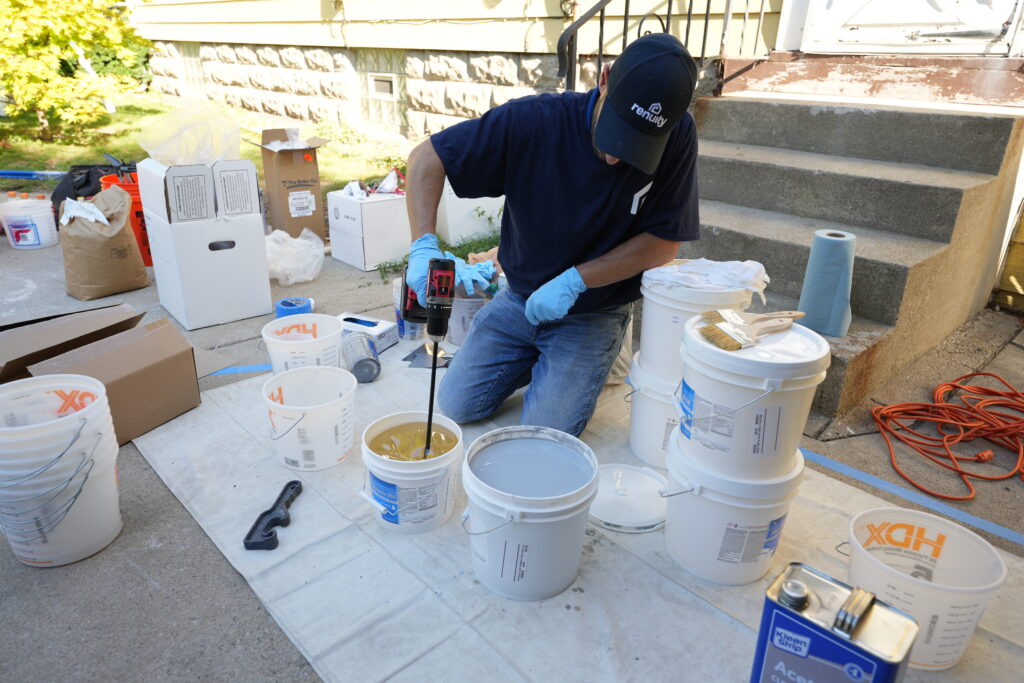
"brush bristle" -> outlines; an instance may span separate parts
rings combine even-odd
[[[703,322],[709,325],[712,325],[726,321],[720,310],[712,310],[710,311],[705,311],[700,314]]]
[[[720,348],[727,351],[736,351],[741,349],[751,341],[744,333],[727,323],[720,323],[718,324],[705,326],[699,329],[700,334],[711,343]]]

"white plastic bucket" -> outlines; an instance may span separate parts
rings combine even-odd
[[[725,585],[744,585],[758,580],[766,574],[776,551],[790,505],[798,490],[804,470],[804,459],[797,451],[789,471],[780,477],[761,480],[732,478],[713,473],[686,456],[680,449],[678,434],[667,459],[670,481],[666,514],[665,539],[668,552],[683,569],[704,580]]]
[[[468,333],[473,319],[489,300],[483,297],[460,297],[456,296],[453,300],[447,335],[447,340],[454,344],[462,346]]]
[[[849,523],[849,541],[851,548],[849,582],[875,594],[879,598],[911,614],[919,623],[920,631],[909,656],[911,668],[927,670],[949,669],[960,660],[990,599],[1007,578],[1007,567],[998,552],[983,538],[957,524],[934,515],[902,508],[874,508],[855,515]]]
[[[116,471],[117,446],[103,384],[92,378],[76,375],[48,375],[12,382],[0,388],[0,526],[18,559],[30,565],[53,566],[73,562],[94,554],[114,540],[121,527]]]
[[[263,384],[262,395],[268,412],[274,448],[284,465],[290,468],[305,471],[321,470],[337,464],[351,452],[353,445],[353,397],[357,384],[356,378],[349,372],[338,367],[300,367],[271,377]]]
[[[53,246],[59,243],[59,235],[57,231],[51,203],[45,200],[30,199],[0,203],[0,223],[2,223],[10,245],[16,249],[35,249]]]
[[[340,353],[343,325],[336,317],[321,314],[309,313],[288,316],[271,321],[262,328],[262,334],[275,375],[292,369],[309,366],[341,367]]]
[[[442,455],[424,460],[399,461],[382,456],[370,450],[369,443],[383,431],[402,424],[427,422],[426,412],[403,412],[389,415],[379,419],[367,426],[362,435],[362,457],[367,470],[365,486],[361,494],[377,512],[376,518],[383,527],[404,534],[424,533],[439,527],[449,519],[453,510],[455,492],[458,485],[459,468],[464,450],[461,430],[453,420],[435,413],[432,424],[451,430],[457,438],[456,446]]]
[[[630,397],[629,449],[634,455],[652,466],[664,469],[666,457],[674,433],[678,431],[680,410],[673,396],[676,384],[671,381],[667,381],[648,371],[642,364],[638,353],[634,358],[630,371],[629,382],[634,390]]]
[[[696,318],[686,325],[680,352],[686,366],[678,394],[681,416],[682,450],[704,468],[726,477],[757,479],[784,476],[793,467],[793,454],[797,451],[817,385],[823,381],[830,362],[830,348],[825,338],[797,324],[782,332],[766,335],[754,346],[736,351],[725,351],[713,345],[698,333],[704,322]]]
[[[481,583],[498,595],[518,600],[540,600],[557,595],[573,582],[578,572],[590,506],[596,495],[599,481],[596,456],[584,442],[550,427],[516,426],[493,430],[476,439],[470,447],[463,465],[463,484],[470,502],[463,516],[463,526],[471,536],[471,553],[474,572]],[[547,442],[539,448],[538,441]]]
[[[643,298],[639,355],[644,366],[668,381],[677,383],[683,373],[683,365],[678,351],[685,324],[694,316],[706,311],[721,309],[745,310],[750,305],[752,292],[746,289],[716,290],[698,289],[681,285],[673,286],[653,281],[646,273],[642,280],[641,291]]]

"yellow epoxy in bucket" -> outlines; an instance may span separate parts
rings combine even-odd
[[[393,460],[403,461],[432,459],[448,452],[458,444],[458,437],[450,430],[442,426],[432,425],[431,451],[425,457],[423,451],[426,440],[426,422],[403,423],[387,429],[369,441],[369,447],[374,453]]]

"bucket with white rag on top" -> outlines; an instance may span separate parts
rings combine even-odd
[[[681,377],[683,369],[678,349],[684,326],[691,318],[704,312],[720,309],[744,310],[749,307],[753,292],[762,293],[768,281],[762,265],[753,261],[741,262],[720,262],[698,259],[694,260],[679,260],[668,265],[645,271],[641,283],[643,298],[640,343],[640,363],[649,371],[674,383]]]
[[[704,323],[698,318],[686,324],[680,352],[685,368],[678,395],[681,411],[680,426],[682,450],[704,468],[723,476],[741,479],[773,478],[783,476],[790,471],[818,384],[824,380],[832,356],[828,342],[818,334],[799,325],[793,325],[784,331],[766,335],[753,346],[735,351],[725,351],[707,340],[698,332]]]
[[[340,368],[311,366],[296,368],[271,377],[264,384],[261,392],[267,409],[271,430],[270,436],[277,454],[286,467],[306,471],[322,470],[338,463],[351,452],[353,445],[353,398],[358,380],[349,372]]]
[[[55,566],[78,561],[99,551],[111,543],[121,530],[116,464],[118,450],[104,385],[93,378],[76,375],[46,375],[12,382],[0,388],[0,473],[0,527],[19,561],[35,566]]]
[[[367,478],[361,495],[377,512],[376,518],[383,527],[401,534],[412,534],[430,531],[444,524],[451,516],[463,452],[462,433],[456,422],[434,412],[431,430],[432,436],[429,451],[425,450],[427,412],[403,412],[385,416],[368,425],[362,435],[362,457],[367,470]]]
[[[518,600],[539,600],[554,596],[569,587],[578,573],[590,506],[596,496],[599,483],[597,461],[591,448],[575,437],[552,428],[525,425],[497,429],[480,436],[470,447],[462,467],[463,483],[470,503],[463,515],[463,526],[469,535],[474,573],[483,585],[499,595]]]
[[[849,525],[850,562],[849,581],[913,616],[922,627],[908,657],[911,668],[936,671],[953,667],[963,656],[988,603],[1007,578],[1007,567],[999,552],[977,534],[945,518],[910,509],[891,507],[870,509],[853,516]]]
[[[316,313],[306,313],[286,316],[271,321],[264,326],[261,333],[268,352],[274,375],[300,367],[313,366],[340,367],[343,323],[335,317]]]
[[[634,357],[627,382],[634,388],[629,397],[630,406],[629,448],[634,455],[650,465],[664,469],[666,456],[674,433],[678,431],[680,410],[674,395],[677,383],[648,371],[641,365],[638,354]]]
[[[686,571],[710,582],[728,585],[744,585],[760,579],[768,570],[775,554],[791,502],[796,496],[803,476],[804,460],[798,450],[792,458],[789,471],[778,477],[766,479],[737,478],[712,472],[687,456],[680,447],[681,435],[676,433],[667,461],[671,484],[665,494],[667,501],[665,531],[666,547],[671,557]]]

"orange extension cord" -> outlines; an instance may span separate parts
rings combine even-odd
[[[965,375],[951,382],[940,385],[933,391],[933,403],[901,403],[873,408],[872,415],[888,446],[891,463],[898,474],[915,487],[928,494],[947,500],[972,500],[977,494],[971,478],[994,481],[1020,476],[1024,481],[1024,394],[996,374],[980,372]],[[955,472],[969,490],[969,494],[960,496],[938,493],[920,484],[901,469],[897,461],[893,438],[899,441],[920,455],[942,467]],[[981,474],[964,469],[961,464],[967,462],[985,463],[996,457],[992,449],[984,449],[969,457],[956,456],[951,449],[956,445],[980,438],[1017,454],[1016,463],[1012,470],[998,475]],[[1004,391],[965,382],[978,377],[992,377],[1008,389]],[[917,421],[933,423],[936,435],[927,435],[910,427]],[[959,404],[945,400],[954,392],[959,392]]]

